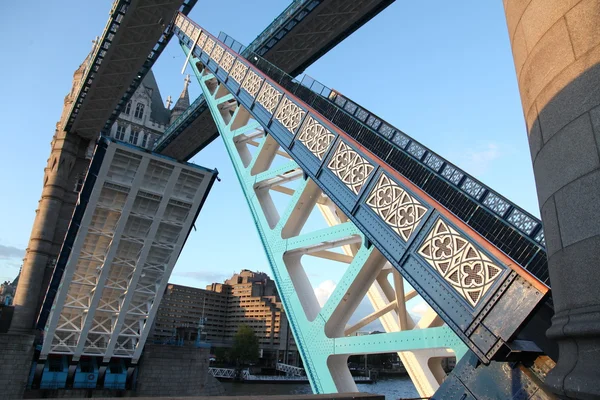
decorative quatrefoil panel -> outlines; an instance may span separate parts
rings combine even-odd
[[[231,54],[227,52],[225,52],[219,64],[228,74],[231,69],[232,66],[235,59],[235,57]]]
[[[242,88],[246,90],[254,98],[258,92],[263,81],[261,77],[251,70],[250,70],[246,76],[242,85]]]
[[[238,60],[235,64],[231,73],[230,76],[233,79],[240,85],[248,69],[248,67]]]
[[[399,234],[404,241],[408,241],[410,237],[427,211],[427,208],[386,175],[382,174],[377,183],[370,193],[366,202],[374,212],[378,214],[393,230]]]
[[[271,115],[274,111],[282,96],[281,92],[277,91],[270,83],[265,83],[261,89],[259,93],[257,98],[257,102],[263,106]]]
[[[309,115],[303,126],[300,134],[298,138],[319,160],[322,160],[324,154],[329,147],[334,138],[334,134]]]
[[[463,297],[474,307],[476,306],[495,281],[501,274],[504,268],[498,265],[479,250],[468,240],[442,220],[438,219],[433,228],[417,252]]]
[[[305,111],[293,102],[287,98],[284,98],[279,107],[275,116],[275,117],[286,129],[292,133],[294,133],[299,126],[305,114]]]
[[[327,167],[350,189],[356,194],[358,194],[370,175],[374,168],[366,159],[361,156],[349,146],[342,141],[340,141]]]

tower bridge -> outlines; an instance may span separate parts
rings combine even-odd
[[[319,83],[296,81],[293,77],[392,2],[388,1],[345,2],[333,0],[296,0],[247,48],[224,34],[215,37],[186,16],[196,1],[153,2],[116,0],[106,29],[86,64],[76,74],[79,83],[68,97],[54,140],[42,196],[16,297],[12,332],[31,333],[39,309],[38,327],[44,331],[30,380],[36,382],[52,372],[48,360],[70,360],[67,381],[72,382],[83,372],[82,356],[102,365],[93,372],[95,387],[109,387],[114,362],[128,367],[122,381],[130,384],[165,285],[192,224],[216,176],[216,171],[184,163],[215,138],[223,140],[253,217],[314,393],[355,392],[356,387],[346,363],[350,355],[397,351],[420,396],[443,399],[524,398],[593,398],[600,394],[589,354],[598,333],[594,323],[594,273],[586,284],[578,275],[597,265],[599,246],[584,244],[599,237],[599,212],[578,200],[587,215],[577,214],[560,200],[565,186],[573,197],[592,200],[598,183],[578,181],[598,174],[598,166],[572,160],[560,170],[543,163],[545,157],[562,164],[565,154],[573,154],[569,124],[582,114],[593,122],[590,85],[570,85],[571,81],[593,82],[594,66],[577,76],[576,67],[560,73],[550,68],[544,78],[554,83],[535,95],[535,116],[530,111],[534,83],[521,76],[558,61],[551,49],[563,43],[564,35],[534,34],[546,52],[533,58],[536,45],[526,27],[528,7],[511,0],[504,2],[535,160],[534,164],[544,223],[536,218],[355,101]],[[98,134],[105,133],[171,37],[177,37],[202,90],[202,94],[168,129],[151,153],[104,138],[95,141]],[[582,48],[598,48],[597,36],[578,30],[577,17],[600,21],[600,15],[583,0],[564,13],[573,53],[572,65],[585,56],[586,65],[597,65],[600,59]],[[304,256],[345,263],[346,269],[329,300],[319,305],[303,267]],[[407,302],[419,296],[431,307],[418,321],[407,312]],[[365,296],[375,311],[349,327],[349,319]],[[359,328],[379,318],[386,332],[380,335],[352,336]],[[88,171],[80,193],[74,197],[64,190],[83,171]],[[303,230],[310,215],[321,215],[325,228],[310,233]],[[447,377],[441,366],[441,358],[456,356],[457,366]],[[571,112],[559,107],[567,98],[586,109]],[[544,137],[550,130],[565,146],[556,149]],[[274,193],[287,195],[287,206],[282,210],[275,205]],[[548,125],[549,114],[561,116],[562,127]],[[580,230],[570,230],[572,218],[579,218]],[[38,293],[44,292],[52,276],[50,288],[42,302]],[[550,32],[555,20],[542,19]],[[519,34],[530,44],[519,48]],[[586,150],[599,157],[593,145]],[[577,246],[577,256],[568,246]]]

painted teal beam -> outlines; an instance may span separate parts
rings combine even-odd
[[[459,358],[467,349],[448,327],[435,328],[431,333],[412,331],[389,334],[374,335],[375,340],[362,337],[353,337],[333,338],[326,335],[326,325],[353,283],[357,278],[376,248],[364,246],[365,237],[351,221],[328,228],[286,239],[282,239],[282,233],[309,181],[302,178],[295,192],[290,198],[290,204],[272,229],[254,190],[256,183],[269,179],[287,171],[298,168],[298,164],[293,161],[252,176],[251,172],[254,162],[244,166],[233,138],[256,129],[258,125],[252,121],[241,129],[232,130],[231,126],[239,111],[238,107],[229,123],[225,123],[219,110],[219,105],[223,104],[228,96],[217,99],[210,92],[206,83],[214,77],[210,74],[203,76],[196,66],[198,60],[192,57],[190,63],[200,85],[227,151],[243,191],[263,245],[292,330],[302,356],[313,391],[317,393],[327,393],[339,391],[333,376],[338,372],[329,368],[329,357],[349,355],[348,349],[356,349],[355,353],[370,353],[424,349],[436,346],[453,348]],[[302,294],[295,287],[285,260],[284,256],[297,249],[328,241],[334,241],[357,236],[362,244],[331,296],[314,318],[307,317],[301,298]],[[260,152],[265,142],[263,141],[256,153]]]
[[[348,218],[352,220],[365,235],[454,331],[485,364],[504,356],[503,348],[511,347],[511,341],[527,321],[529,315],[550,289],[487,241],[433,198],[380,158],[381,149],[369,149],[360,146],[352,136],[358,132],[345,132],[288,90],[297,91],[288,78],[264,64],[267,72],[263,72],[183,16],[178,16],[176,28],[184,46],[191,46],[206,72],[215,73],[211,88],[221,84],[220,91],[228,90],[268,132]],[[390,219],[390,209],[413,213],[418,208],[420,215],[406,223],[406,218],[398,216]],[[437,242],[442,239],[456,241],[448,253],[444,251],[438,255]],[[474,283],[469,273],[474,267],[482,277]],[[197,44],[190,41],[190,37],[201,37]],[[396,193],[390,198],[383,193],[387,190]],[[520,302],[518,308],[510,308],[516,301]],[[462,257],[461,253],[469,253],[468,259]],[[269,216],[271,228],[274,220]]]

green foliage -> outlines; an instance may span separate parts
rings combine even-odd
[[[247,325],[241,325],[238,330],[234,338],[234,343],[230,353],[231,360],[235,360],[237,365],[244,366],[257,361],[259,357],[259,341],[254,331]]]
[[[217,366],[226,367],[230,365],[230,349],[221,347],[214,349],[215,361],[213,365],[213,366]]]

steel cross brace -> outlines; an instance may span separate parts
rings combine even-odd
[[[196,68],[197,59],[192,57],[191,64],[231,160],[254,220],[295,338],[315,394],[357,390],[347,365],[349,355],[361,354],[399,352],[421,396],[432,396],[445,374],[440,374],[441,367],[431,368],[428,362],[454,355],[459,359],[468,349],[447,326],[432,323],[435,317],[419,326],[406,311],[405,303],[411,296],[405,297],[404,292],[390,297],[382,287],[389,284],[386,277],[393,270],[383,255],[373,246],[367,246],[364,235],[319,189],[313,181],[304,177],[298,164],[291,160],[277,167],[270,166],[277,154],[289,157],[270,136],[257,134],[261,125],[248,116],[247,110],[237,104],[225,87],[217,85],[214,75]],[[348,263],[345,273],[326,303],[320,308],[302,265],[301,259],[308,254],[341,259]],[[365,336],[346,336],[346,323],[354,310],[366,294],[369,298],[388,333]],[[282,183],[290,180],[300,181],[295,190],[287,188],[283,192],[290,194],[289,206],[280,216],[267,191],[282,189]],[[312,209],[319,209],[331,227],[304,234],[299,233]],[[262,137],[254,156],[247,150],[246,143]],[[326,251],[340,245],[346,254],[342,254]],[[397,321],[410,319],[411,326],[403,326]]]

